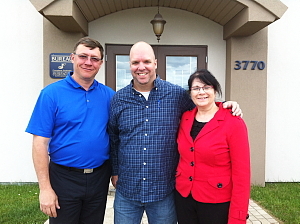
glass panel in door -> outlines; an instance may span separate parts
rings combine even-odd
[[[116,55],[116,91],[117,91],[126,86],[129,84],[132,78],[129,65],[129,55]]]
[[[172,83],[180,86],[185,89],[188,89],[188,84],[187,84],[189,77],[192,73],[196,71],[197,67],[197,57],[187,56],[166,56],[166,80]]]

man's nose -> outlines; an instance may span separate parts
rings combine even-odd
[[[91,57],[87,57],[86,61],[85,59],[85,64],[90,64],[88,65],[92,64]]]
[[[140,70],[144,70],[145,68],[145,67],[144,63],[139,63],[138,68]]]

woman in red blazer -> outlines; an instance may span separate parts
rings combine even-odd
[[[247,129],[245,123],[241,117],[232,116],[229,110],[223,108],[221,104],[215,104],[216,94],[222,95],[220,84],[210,72],[205,69],[203,69],[191,75],[188,82],[191,98],[196,106],[193,110],[185,112],[182,117],[177,140],[180,157],[176,175],[176,190],[175,197],[178,222],[180,224],[245,224],[248,217],[248,206],[250,194],[250,154]]]

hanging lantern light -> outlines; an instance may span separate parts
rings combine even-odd
[[[164,28],[164,26],[166,22],[163,18],[162,16],[159,12],[159,0],[158,3],[158,12],[155,16],[153,20],[152,19],[150,23],[152,24],[153,28],[153,30],[154,32],[157,37],[158,43],[160,39],[161,34],[162,35]]]

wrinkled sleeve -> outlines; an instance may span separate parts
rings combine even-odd
[[[249,144],[247,127],[242,118],[239,117],[234,120],[231,130],[231,133],[229,137],[229,143],[231,160],[232,172],[232,180],[233,186],[229,212],[229,217],[228,224],[245,224],[248,216],[248,209],[250,194],[250,188],[251,184],[250,179],[250,149]]]

